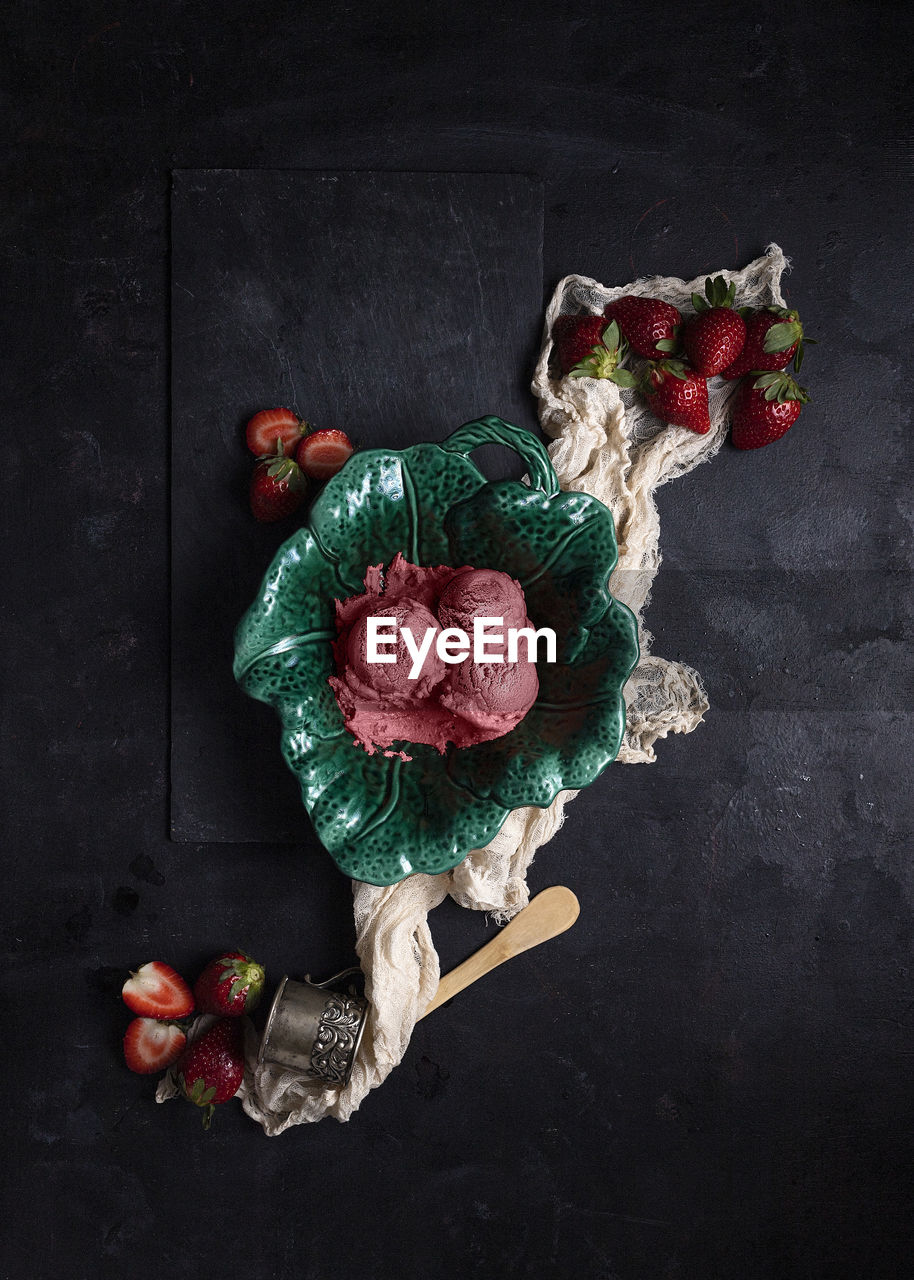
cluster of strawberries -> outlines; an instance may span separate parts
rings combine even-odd
[[[660,299],[626,295],[607,305],[601,315],[562,315],[554,323],[552,337],[562,375],[574,377],[607,378],[624,387],[638,387],[647,397],[653,412],[664,421],[704,435],[710,428],[707,379],[718,375],[727,380],[742,380],[731,404],[731,441],[738,449],[756,449],[781,437],[797,419],[809,395],[785,370],[792,359],[798,373],[803,355],[804,333],[797,312],[780,307],[733,308],[735,287],[721,276],[706,279],[704,297],[695,292],[690,297],[696,314],[684,321],[679,309]],[[620,366],[629,350],[649,361],[640,376]]]
[[[242,951],[233,950],[213,959],[204,969],[192,989],[172,967],[160,961],[148,962],[132,973],[122,988],[122,997],[129,1009],[137,1015],[129,1025],[123,1041],[126,1065],[133,1071],[142,1074],[158,1073],[177,1063],[177,1080],[184,1097],[203,1109],[203,1128],[209,1128],[214,1106],[235,1096],[244,1078],[244,1031],[241,1018],[259,1004],[266,975],[263,967]],[[194,1012],[216,1015],[217,1021],[189,1045],[185,1020]]]
[[[247,446],[257,459],[250,486],[250,504],[252,513],[259,522],[273,522],[285,518],[300,507],[306,495],[309,479],[321,482],[337,473],[354,451],[347,434],[337,429],[316,430],[287,407],[261,410],[248,422],[245,433]]]

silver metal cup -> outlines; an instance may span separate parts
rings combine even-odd
[[[257,1066],[267,1062],[302,1072],[330,1086],[343,1088],[348,1082],[365,1029],[369,1004],[364,998],[329,989],[331,985],[352,974],[362,972],[355,966],[321,983],[313,983],[307,974],[303,983],[284,976],[275,993],[261,1041]]]

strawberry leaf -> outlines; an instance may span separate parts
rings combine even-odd
[[[187,1097],[190,1101],[197,1105],[201,1105],[201,1098],[206,1087],[205,1080],[201,1077],[197,1077],[193,1082],[192,1086],[188,1089],[185,1080],[184,1085],[184,1090]]]
[[[720,275],[712,279],[708,277],[705,282],[705,293],[707,300],[700,309],[707,310],[709,305],[713,308],[729,308],[732,304],[735,294],[735,283],[728,285],[724,277]],[[693,305],[696,295],[692,295]]]
[[[806,404],[810,398],[804,388],[799,387],[795,380],[789,375],[782,371],[759,374],[753,383],[753,388],[763,392],[765,400],[770,402],[776,399],[780,403],[796,400]]]
[[[798,321],[786,321],[774,325],[766,332],[763,344],[763,351],[768,354],[772,354],[786,350],[802,337],[802,329]]]
[[[817,345],[817,340],[809,338],[804,335],[800,339],[793,360],[793,365],[795,373],[799,373],[805,354],[806,345]]]
[[[782,382],[784,376],[781,371],[759,373],[752,385],[757,389],[762,389],[778,385]]]
[[[620,345],[621,336],[617,321],[613,320],[601,336],[601,340],[606,347],[611,350],[618,350]]]
[[[630,371],[625,369],[618,369],[609,375],[610,380],[621,387],[632,388],[638,386],[638,380],[634,374]]]
[[[672,339],[660,339],[655,343],[657,350],[667,353],[671,353],[677,350],[678,343]]]

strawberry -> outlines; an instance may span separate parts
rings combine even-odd
[[[809,397],[805,389],[798,386],[794,379],[783,372],[769,371],[751,375],[739,387],[733,401],[731,441],[736,448],[744,450],[762,447],[782,437],[798,418],[803,404],[808,402]]]
[[[698,434],[706,434],[710,428],[707,381],[679,360],[665,360],[653,363],[649,366],[642,384],[652,410],[656,415],[671,424],[687,428]]]
[[[562,315],[556,318],[552,331],[552,337],[562,375],[569,375],[572,369],[591,355],[602,343],[602,335],[607,326],[606,317],[588,314]]]
[[[628,345],[621,336],[617,322],[612,320],[607,326],[605,316],[560,316],[553,328],[553,337],[557,344],[560,366],[563,373],[574,378],[587,377],[610,380],[621,386],[632,387],[636,385],[635,376],[629,371],[617,367],[628,351]],[[562,320],[569,320],[577,324],[563,326],[556,341],[556,333]],[[590,341],[595,330],[599,335],[586,351],[584,345]]]
[[[193,987],[197,1011],[224,1016],[239,1016],[253,1010],[260,1000],[266,975],[264,968],[242,951],[230,951],[209,962]]]
[[[289,409],[280,407],[260,411],[251,418],[246,427],[246,443],[251,452],[259,457],[276,454],[278,441],[282,440],[284,453],[291,457],[303,435],[309,430],[308,425]]]
[[[299,508],[304,500],[308,482],[294,459],[284,456],[282,442],[278,442],[277,453],[259,459],[253,473],[250,486],[250,507],[255,519],[261,522],[273,522],[283,519]]]
[[[744,318],[733,307],[735,283],[727,284],[723,276],[705,279],[705,298],[695,292],[690,296],[697,314],[686,323],[682,332],[682,343],[685,353],[696,372],[707,378],[719,373],[739,356],[746,341],[746,324]]]
[[[187,1099],[203,1109],[203,1127],[209,1129],[215,1105],[233,1098],[242,1083],[244,1073],[243,1026],[236,1018],[221,1018],[192,1044],[186,1047],[177,1064],[177,1078],[179,1086]]]
[[[123,1041],[125,1061],[131,1071],[141,1074],[152,1074],[166,1069],[180,1057],[186,1042],[185,1032],[178,1026],[146,1017],[136,1017],[129,1025]]]
[[[193,1011],[194,1003],[193,996],[186,982],[173,968],[163,962],[156,961],[145,964],[132,973],[122,989],[123,1000],[133,1012],[146,1018],[175,1019],[185,1017]]]
[[[352,443],[346,433],[338,429],[323,429],[314,432],[303,439],[298,447],[297,460],[299,466],[306,476],[318,480],[325,480],[336,474],[342,467],[354,451]]]
[[[733,380],[750,372],[776,371],[786,368],[793,358],[795,371],[799,373],[804,351],[804,336],[798,313],[781,307],[772,306],[744,313],[746,328],[746,341],[739,355],[720,372],[724,379]]]
[[[604,316],[617,321],[620,330],[633,352],[644,357],[656,359],[677,350],[678,328],[681,322],[681,315],[676,308],[660,299],[626,295],[604,307]]]

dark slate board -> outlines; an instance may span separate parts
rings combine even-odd
[[[294,529],[294,522],[258,527],[246,511],[251,460],[243,445],[243,424],[256,409],[283,403],[320,426],[342,426],[363,446],[405,447],[422,439],[439,440],[467,420],[491,412],[536,430],[529,386],[542,315],[542,183],[522,175],[185,170],[174,172],[172,191],[172,663],[171,837],[188,841],[288,841],[317,844],[294,782],[280,758],[275,714],[239,693],[231,673],[233,630],[281,541]],[[520,474],[519,464],[482,449],[475,457],[487,474]]]

